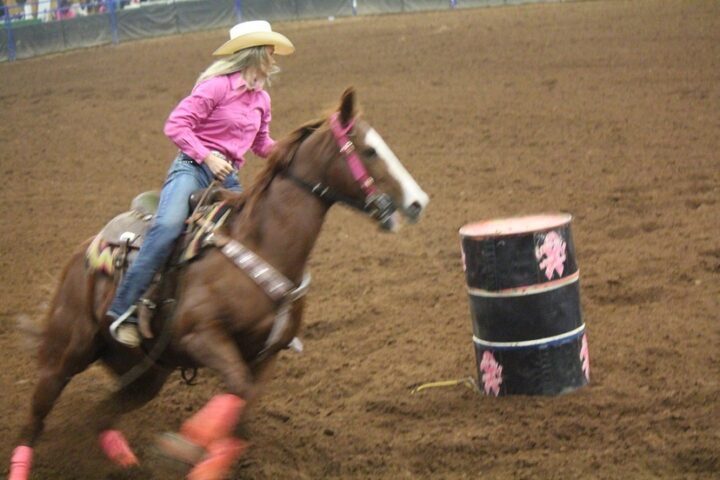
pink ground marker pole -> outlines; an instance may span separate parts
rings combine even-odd
[[[33,448],[26,446],[17,446],[13,452],[10,464],[9,480],[28,480],[31,468],[33,453]]]
[[[121,432],[116,430],[106,430],[100,434],[99,439],[100,445],[103,450],[110,460],[116,464],[125,468],[139,464],[138,460],[132,451],[127,441]]]

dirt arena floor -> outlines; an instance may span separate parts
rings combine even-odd
[[[368,220],[340,206],[332,211],[310,264],[314,278],[303,333],[305,353],[283,352],[272,379],[247,422],[252,448],[233,472],[237,479],[404,478],[571,479],[719,478],[720,469],[720,4],[716,1],[641,0],[546,4],[280,24],[274,26],[296,42],[297,55],[279,60],[284,71],[271,90],[274,107],[273,135],[279,137],[334,103],[347,85],[356,85],[367,117],[433,198],[424,221],[393,236],[380,234]],[[4,473],[36,379],[32,355],[16,326],[18,321],[40,322],[63,264],[75,247],[128,205],[135,193],[159,186],[175,150],[161,132],[166,115],[187,92],[227,32],[215,31],[79,51],[1,65],[0,188],[0,473]],[[565,396],[489,398],[460,387],[427,390],[411,396],[412,386],[425,382],[475,376],[471,323],[456,231],[468,221],[548,211],[570,211],[581,274],[581,296],[592,365],[590,385]],[[173,429],[221,388],[214,373],[202,370],[197,386],[188,387],[175,375],[155,402],[123,420],[121,426],[143,460],[143,467],[124,473],[104,459],[85,420],[94,404],[114,389],[114,382],[99,365],[74,379],[49,417],[46,432],[35,451],[34,479],[156,479],[179,478],[156,459],[151,448],[154,434]],[[241,176],[249,184],[261,162],[253,158]]]

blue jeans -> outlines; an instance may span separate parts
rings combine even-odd
[[[196,190],[208,187],[214,178],[209,168],[204,164],[198,164],[191,158],[181,152],[172,163],[161,191],[158,209],[136,258],[125,274],[116,292],[115,297],[108,310],[108,314],[116,318],[124,313],[137,302],[149,286],[156,272],[167,262],[175,241],[185,229],[185,221],[190,214],[189,197]],[[237,192],[243,191],[236,175],[232,174],[226,177],[222,187]]]

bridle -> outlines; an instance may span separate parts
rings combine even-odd
[[[343,126],[339,117],[339,113],[334,113],[329,120],[330,129],[355,181],[357,182],[365,197],[362,201],[337,193],[321,182],[311,184],[293,175],[287,170],[283,172],[284,176],[290,179],[329,205],[339,202],[364,212],[379,222],[380,226],[389,229],[392,222],[391,218],[396,208],[389,194],[379,192],[375,186],[375,182],[358,155],[355,145],[351,139],[351,132],[355,125],[354,119]]]

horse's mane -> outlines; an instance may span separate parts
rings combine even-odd
[[[250,187],[241,193],[226,193],[225,200],[237,211],[244,209],[246,214],[250,214],[259,198],[268,187],[275,176],[280,172],[286,170],[292,161],[301,143],[322,125],[326,119],[320,118],[305,123],[276,143],[266,162],[265,167],[258,173]]]

